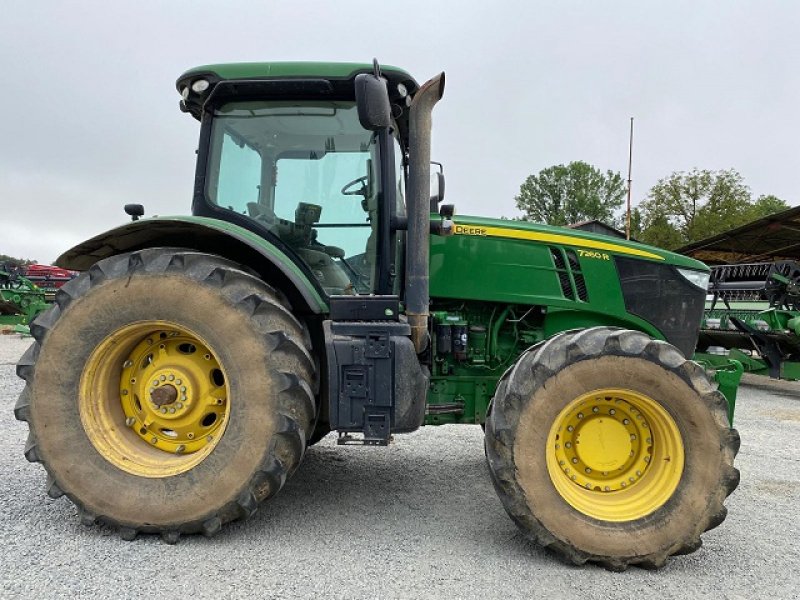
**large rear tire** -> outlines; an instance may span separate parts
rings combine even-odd
[[[702,533],[720,524],[727,514],[722,502],[738,486],[739,474],[732,464],[739,447],[739,434],[729,426],[726,399],[711,386],[703,370],[672,346],[634,331],[601,327],[560,334],[526,352],[500,381],[487,422],[485,443],[490,475],[506,510],[525,534],[574,565],[593,561],[613,570],[623,570],[631,564],[653,569],[662,566],[670,555],[685,554],[700,548]]]
[[[18,419],[28,422],[30,431],[24,454],[30,461],[42,463],[48,473],[47,491],[52,498],[65,494],[79,507],[84,524],[101,522],[118,528],[122,538],[132,539],[139,533],[160,533],[167,542],[175,542],[182,533],[214,534],[226,522],[253,514],[259,502],[277,493],[301,460],[316,415],[313,384],[316,375],[304,326],[292,315],[275,290],[224,258],[188,251],[158,248],[107,258],[59,290],[54,306],[30,326],[35,342],[19,362],[16,373],[27,382],[14,411]]]

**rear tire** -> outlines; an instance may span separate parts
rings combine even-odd
[[[259,502],[276,494],[301,461],[316,412],[312,387],[316,376],[304,326],[292,315],[275,290],[223,258],[189,251],[155,248],[107,258],[61,288],[52,307],[30,326],[35,342],[20,360],[16,372],[27,382],[14,411],[17,418],[28,422],[30,430],[25,454],[29,461],[42,463],[48,473],[48,494],[55,497],[65,494],[79,507],[84,524],[101,522],[118,528],[122,538],[133,539],[139,533],[157,533],[173,544],[182,533],[214,534],[226,522],[254,514]],[[165,388],[165,394],[153,393],[158,386]]]
[[[722,502],[738,486],[739,474],[732,464],[739,447],[738,433],[729,426],[725,398],[710,385],[703,370],[670,345],[634,331],[601,327],[559,334],[527,351],[500,381],[487,422],[485,443],[488,465],[496,489],[508,514],[530,538],[573,564],[596,562],[611,570],[624,570],[631,564],[653,569],[664,565],[669,556],[690,553],[701,546],[700,534],[720,524],[727,514]]]

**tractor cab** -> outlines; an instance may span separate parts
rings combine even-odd
[[[386,81],[391,105],[391,126],[370,130],[360,120],[354,80],[359,74],[373,72],[376,68],[368,65],[272,64],[197,67],[178,80],[182,109],[201,120],[202,126],[192,213],[232,222],[260,235],[285,252],[327,296],[399,293],[403,249],[397,226],[405,217],[405,170],[410,93],[419,87],[409,75],[392,67],[383,70],[379,76]],[[298,79],[298,68],[308,74]]]

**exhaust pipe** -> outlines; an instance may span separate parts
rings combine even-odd
[[[409,144],[408,220],[406,254],[406,313],[411,329],[411,338],[418,354],[423,352],[428,346],[429,294],[429,247],[430,225],[430,175],[432,110],[443,94],[446,75],[442,72],[422,85],[413,98],[410,109]]]

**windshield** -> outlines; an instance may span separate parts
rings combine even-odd
[[[374,135],[360,126],[355,102],[317,101],[260,101],[230,103],[217,108],[213,125],[206,195],[212,203],[255,220],[295,250],[329,294],[369,293],[374,290],[378,199],[378,144]]]

